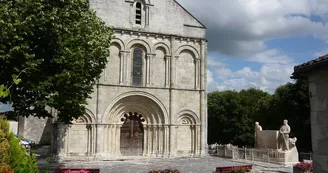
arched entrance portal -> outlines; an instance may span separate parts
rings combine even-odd
[[[158,99],[151,95],[143,92],[129,92],[118,97],[108,106],[103,121],[103,125],[102,150],[105,156],[150,156],[161,157],[169,154],[169,126],[167,123],[167,112],[162,104]]]
[[[129,112],[128,114],[124,114],[124,117],[120,119],[123,122],[120,133],[120,150],[122,155],[125,156],[142,156],[144,141],[143,142],[144,137],[144,131],[142,123],[143,122],[145,121],[142,116],[136,112],[135,113]]]

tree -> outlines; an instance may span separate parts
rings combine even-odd
[[[258,111],[262,114],[257,116],[256,120],[259,121],[264,129],[279,129],[280,125],[282,125],[282,120],[287,119],[292,130],[290,135],[298,139],[296,144],[300,151],[306,152],[311,151],[311,138],[310,115],[310,110],[308,90],[308,85],[306,80],[302,79],[298,79],[295,83],[288,83],[277,88],[274,94],[270,98],[265,100],[261,100],[261,107]]]
[[[0,0],[0,80],[4,86],[11,86],[13,74],[18,74],[24,69],[29,69],[20,75],[21,82],[10,88],[10,97],[5,97],[0,100],[2,102],[6,102],[10,100],[13,104],[14,111],[14,115],[45,117],[50,115],[45,109],[46,106],[52,107],[59,111],[58,117],[60,121],[69,122],[73,119],[85,113],[85,106],[90,93],[92,93],[94,86],[102,71],[106,65],[109,52],[108,48],[112,37],[112,31],[101,19],[97,17],[94,11],[90,9],[88,0],[35,0],[31,1],[23,0]]]
[[[254,140],[254,122],[253,115],[256,114],[257,109],[258,105],[258,101],[262,98],[268,96],[269,94],[260,90],[254,89],[252,88],[247,90],[243,90],[239,92],[233,91],[213,92],[208,94],[208,135],[209,143],[214,143],[216,142],[225,144],[230,143],[235,145],[244,146],[253,146]]]

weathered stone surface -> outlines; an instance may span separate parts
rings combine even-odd
[[[328,70],[318,71],[314,73],[308,77],[309,84],[310,82],[309,88],[310,94],[311,116],[311,124],[312,144],[313,154],[314,172],[321,173],[328,172],[328,147],[327,149],[328,143],[328,117],[327,113],[328,113],[327,105],[328,89],[327,91],[328,85],[327,81],[328,77]]]
[[[108,0],[91,0],[90,5],[107,24],[114,27],[114,38],[109,48],[110,54],[109,61],[92,93],[87,106],[87,114],[74,121],[72,125],[60,125],[57,130],[56,141],[56,150],[61,159],[93,159],[106,160],[111,158],[125,156],[129,153],[146,157],[155,157],[198,156],[205,155],[207,134],[206,81],[207,44],[205,39],[206,31],[204,26],[174,0],[147,0],[143,1],[137,0],[128,1]],[[129,126],[127,130],[124,125],[131,114],[140,116],[131,122],[144,120],[137,123],[139,140],[134,140],[135,126]],[[137,3],[141,3],[140,14],[137,15]],[[138,145],[130,144],[132,141],[140,143]],[[141,14],[140,23],[136,21]]]
[[[67,162],[59,164],[54,164],[50,167],[54,168],[58,167],[75,168],[96,168],[100,169],[100,172],[111,173],[126,173],[130,172],[137,173],[145,173],[153,169],[160,169],[171,168],[180,170],[180,172],[185,173],[212,173],[216,167],[230,166],[247,165],[253,165],[253,169],[252,172],[257,173],[277,173],[281,172],[288,173],[292,173],[292,166],[286,166],[260,162],[246,161],[233,161],[229,159],[225,159],[216,157],[206,157],[202,158],[187,158],[165,159],[137,159],[121,161],[118,160],[114,161],[103,161],[74,162]],[[45,166],[45,162],[40,159],[39,164],[43,167]]]

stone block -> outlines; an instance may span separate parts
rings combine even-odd
[[[258,131],[257,134],[256,139],[257,137],[257,147],[255,148],[262,149],[278,149],[278,141],[279,131],[271,130],[265,130],[261,131]]]

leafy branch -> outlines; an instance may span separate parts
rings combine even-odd
[[[12,82],[10,86],[8,87],[4,85],[5,84],[0,85],[0,98],[4,98],[9,96],[10,92],[10,90],[14,85],[18,85],[22,80],[19,78],[22,73],[31,68],[26,68],[22,70],[18,75],[14,74],[12,76]]]

